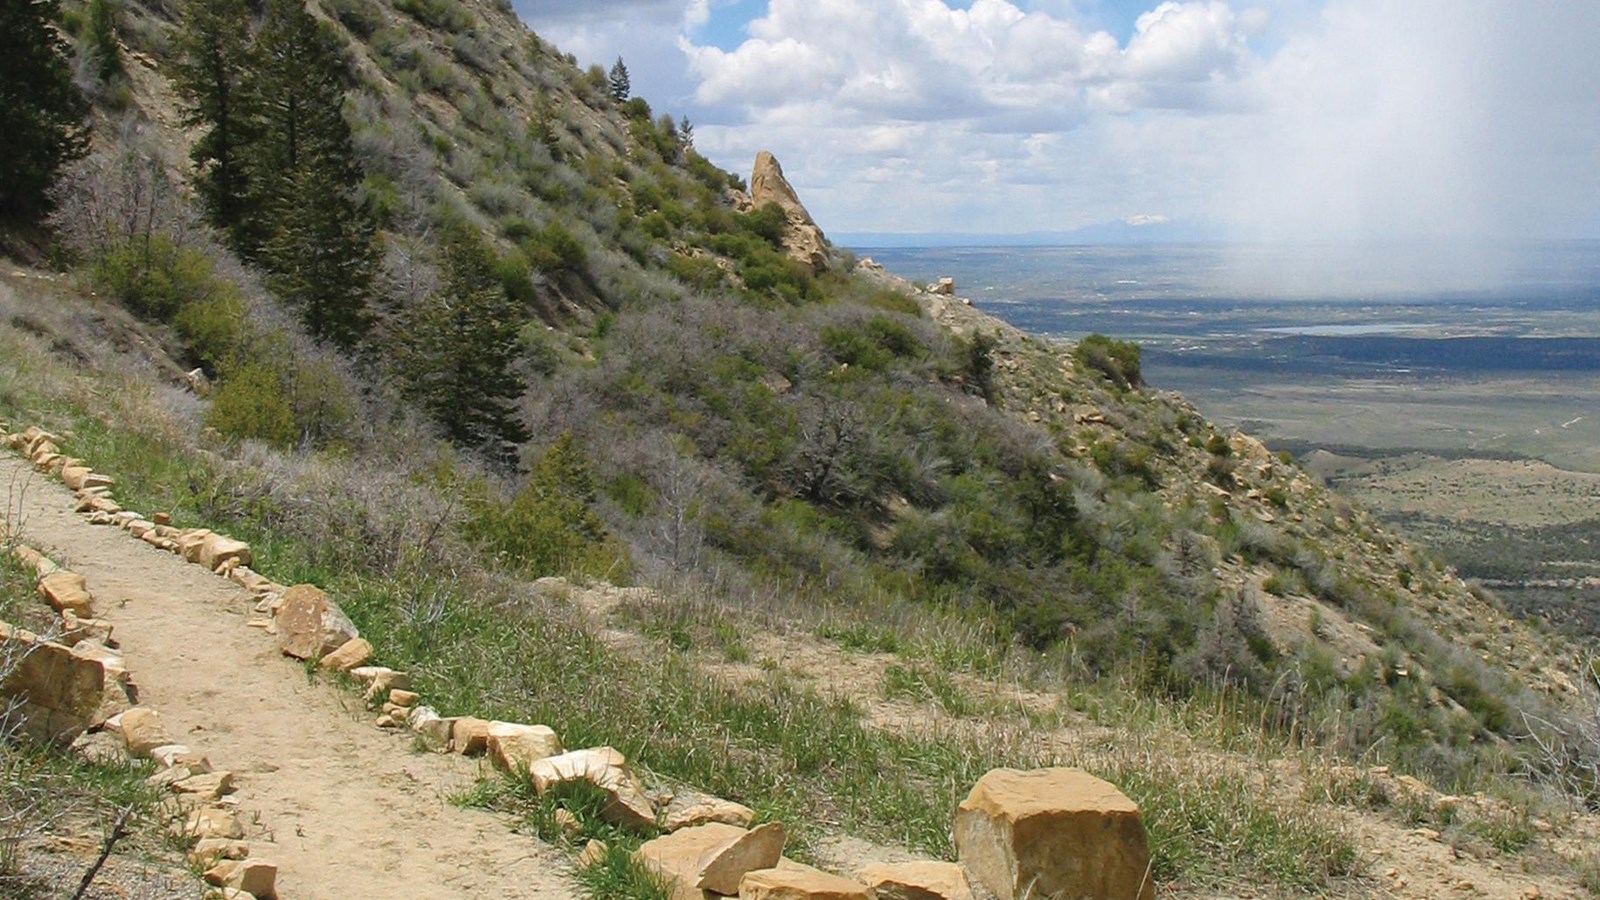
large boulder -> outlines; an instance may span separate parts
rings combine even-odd
[[[543,794],[564,784],[585,781],[603,790],[609,797],[601,812],[602,816],[614,824],[635,828],[648,828],[656,825],[655,809],[636,777],[628,767],[624,755],[609,746],[572,751],[535,761],[528,768],[529,777],[538,793]]]
[[[537,760],[559,755],[564,751],[555,732],[547,726],[492,721],[488,724],[486,751],[494,765],[501,770],[519,776],[527,772],[530,764]]]
[[[1074,767],[1035,770],[995,769],[985,774],[957,808],[952,832],[959,859],[981,885],[1002,900],[1056,896],[1097,900],[1154,900],[1146,836],[1137,805],[1109,783]]]
[[[111,681],[101,661],[76,654],[66,645],[45,640],[28,631],[0,621],[0,658],[9,658],[13,663],[0,685],[0,696],[21,700],[22,732],[37,740],[68,743],[92,725]]]
[[[784,251],[789,257],[809,265],[818,273],[826,267],[829,257],[828,246],[823,233],[799,199],[797,194],[785,177],[779,163],[770,152],[763,150],[757,154],[750,181],[750,194],[753,206],[758,209],[769,203],[776,203],[785,213],[785,225],[782,242]]]
[[[319,660],[351,640],[359,636],[353,624],[332,599],[314,585],[300,584],[289,588],[284,594],[275,616],[275,621],[280,647],[284,654],[302,660]]]
[[[700,900],[705,891],[725,895],[737,894],[741,881],[748,872],[775,866],[781,857],[785,838],[782,824],[768,823],[752,830],[720,823],[712,823],[683,829],[647,842],[638,849],[636,857],[640,864],[659,875],[672,885],[675,900]]]

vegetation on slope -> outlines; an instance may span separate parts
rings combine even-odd
[[[277,579],[313,578],[345,592],[358,623],[437,697],[487,714],[558,720],[573,739],[617,742],[659,770],[762,803],[761,786],[799,778],[865,830],[941,850],[951,790],[983,766],[1022,759],[991,743],[908,739],[864,728],[857,712],[779,682],[752,695],[698,684],[672,655],[626,664],[503,578],[563,574],[664,584],[727,602],[775,596],[799,619],[822,610],[865,623],[881,610],[911,608],[984,636],[973,660],[1050,659],[1057,677],[1152,694],[1176,705],[1241,694],[1276,746],[1315,745],[1469,789],[1508,769],[1549,775],[1573,762],[1524,752],[1527,730],[1564,719],[1563,698],[1542,695],[1566,660],[1533,656],[1531,638],[1449,574],[1246,438],[1220,434],[1182,401],[1143,386],[1136,347],[1098,336],[1065,351],[852,267],[846,253],[821,272],[784,255],[782,209],[750,207],[740,181],[693,152],[692,133],[597,68],[585,72],[520,26],[506,7],[472,3],[270,0],[259,16],[230,0],[128,2],[116,34],[132,49],[120,71],[83,76],[126,89],[101,97],[98,153],[71,173],[59,194],[62,251],[169,344],[170,355],[216,380],[208,401],[174,403],[172,432],[97,426],[93,408],[76,410],[97,460],[153,492],[140,500],[249,537]],[[1164,874],[1181,880],[1207,855],[1203,826],[1163,819],[1163,788],[1121,770],[1153,805],[1152,825],[1169,851]],[[1313,887],[1350,869],[1344,850],[1309,838],[1287,883]],[[708,733],[760,763],[718,775],[697,754]],[[598,681],[622,683],[630,705],[570,709],[571,695]],[[215,450],[250,465],[197,464],[187,451],[201,423],[215,430]],[[5,412],[47,416],[45,400],[12,387]],[[196,140],[161,127],[175,93]],[[107,41],[79,10],[79,52]],[[638,714],[683,730],[652,734]],[[206,68],[220,55],[249,65]]]

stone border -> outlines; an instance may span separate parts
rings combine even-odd
[[[824,898],[972,900],[976,893],[1014,900],[1047,888],[1050,895],[1152,898],[1145,835],[1137,806],[1113,786],[1077,769],[993,770],[981,779],[957,810],[955,839],[961,863],[929,861],[864,866],[850,880],[783,857],[785,831],[780,822],[754,826],[754,811],[737,803],[694,792],[659,797],[648,794],[621,752],[607,746],[566,751],[550,727],[441,714],[420,702],[407,673],[367,664],[375,650],[333,600],[313,584],[283,586],[253,570],[250,545],[207,529],[174,529],[165,513],[148,517],[123,509],[110,497],[115,480],[60,452],[61,439],[34,426],[10,435],[0,422],[0,441],[29,459],[37,471],[56,476],[78,497],[77,509],[92,524],[118,526],[134,537],[229,579],[255,597],[257,617],[247,623],[276,635],[282,654],[360,679],[367,704],[380,706],[374,725],[381,729],[407,728],[431,751],[488,756],[498,770],[529,781],[539,795],[580,780],[600,789],[608,797],[600,816],[619,827],[666,832],[640,846],[634,860],[672,886],[674,898]],[[164,771],[156,776],[180,797],[194,797],[182,829],[201,839],[189,856],[228,897],[272,897],[276,867],[249,859],[241,827],[227,800],[232,774],[211,772],[209,763],[188,748],[165,741],[156,712],[135,706],[100,721],[121,733],[129,754],[154,758]],[[109,643],[110,626],[94,618],[83,580],[29,550],[41,578],[40,590],[62,617],[63,632],[83,636],[68,652],[94,659],[105,675],[127,677]],[[599,863],[609,848],[593,839],[577,854],[580,867]],[[557,810],[556,820],[570,836],[579,831],[576,819]],[[46,591],[44,568],[51,567],[51,588]]]

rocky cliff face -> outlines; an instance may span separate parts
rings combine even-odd
[[[828,245],[823,233],[799,199],[797,194],[785,177],[777,159],[769,151],[761,151],[756,157],[750,181],[750,190],[753,206],[758,208],[768,203],[776,203],[784,210],[786,219],[783,243],[785,252],[793,259],[808,264],[818,273],[825,268],[829,257]]]

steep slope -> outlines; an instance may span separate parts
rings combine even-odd
[[[585,72],[522,27],[504,4],[418,0],[323,0],[310,5],[344,44],[350,74],[345,109],[386,256],[373,336],[349,358],[308,341],[252,272],[197,233],[181,272],[204,268],[202,297],[178,304],[212,316],[153,315],[123,293],[91,241],[79,247],[91,282],[153,320],[128,331],[221,378],[213,398],[172,393],[160,446],[221,454],[184,479],[160,478],[166,506],[262,528],[289,547],[292,565],[324,573],[370,601],[362,628],[390,626],[409,666],[458,674],[457,697],[548,697],[448,640],[477,632],[438,633],[424,593],[483,608],[438,607],[438,618],[496,616],[518,606],[506,584],[555,573],[644,582],[719,604],[770,606],[803,623],[823,610],[848,624],[817,627],[842,644],[864,631],[889,641],[904,620],[969,626],[969,668],[1050,670],[1050,690],[1089,686],[1181,705],[1212,697],[1241,704],[1277,739],[1420,774],[1444,788],[1475,789],[1508,772],[1559,780],[1582,770],[1582,749],[1550,749],[1579,696],[1577,650],[1515,621],[1448,571],[1246,435],[1220,433],[1180,398],[1149,389],[1139,378],[1137,348],[1101,337],[1063,345],[1022,335],[948,294],[917,289],[865,263],[799,243],[795,210],[753,204],[740,181],[695,155],[681,129],[640,100],[611,98],[602,71]],[[481,461],[474,446],[450,447],[401,390],[408,313],[441,291],[440,235],[466,223],[492,248],[494,282],[516,308],[515,368],[526,387],[515,412],[532,433],[515,473]],[[129,91],[119,111],[102,101],[98,142],[105,156],[155,157],[177,183],[187,178],[185,134],[168,74],[177,3],[128,3]],[[98,311],[65,303],[55,319],[27,311],[28,300],[11,303],[16,324],[76,347]],[[240,333],[230,365],[210,350],[216,332]],[[1568,780],[1578,802],[1594,802],[1594,784]],[[288,438],[255,426],[282,411]],[[371,483],[344,484],[352,470],[371,472]],[[169,222],[193,219],[179,198]],[[98,364],[120,366],[114,347]]]

